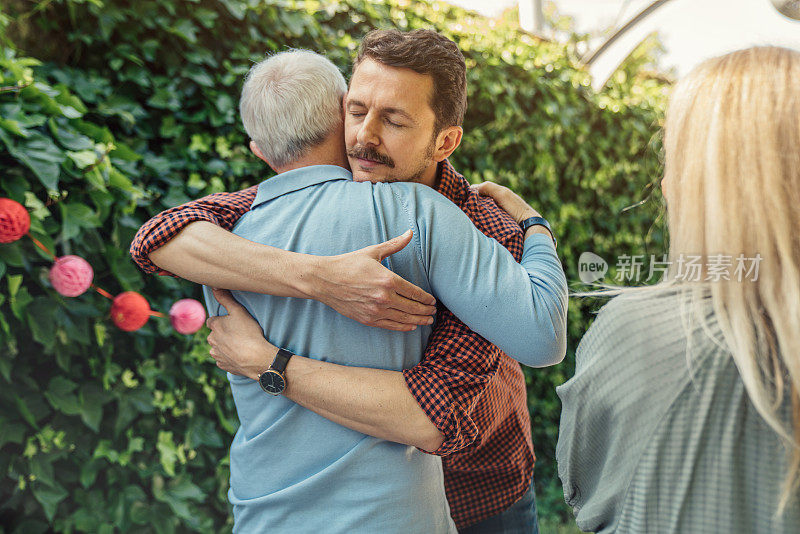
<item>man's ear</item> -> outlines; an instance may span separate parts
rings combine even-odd
[[[256,141],[251,140],[249,144],[249,147],[251,151],[254,155],[268,164],[269,164],[269,162],[265,157],[258,146],[255,142]]]
[[[267,159],[263,154],[260,149],[255,142],[256,141],[251,140],[249,144],[249,148],[254,155],[269,165],[276,172],[278,172]]]
[[[437,136],[433,159],[437,162],[441,162],[450,156],[460,144],[463,134],[463,129],[459,126],[451,126],[442,130]]]

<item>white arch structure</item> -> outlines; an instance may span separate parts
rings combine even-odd
[[[601,89],[624,60],[645,38],[657,31],[673,58],[677,59],[678,75],[684,74],[693,66],[710,57],[754,45],[780,45],[800,50],[800,22],[782,15],[773,4],[773,0],[656,0],[632,17],[594,51],[588,54],[584,60],[592,77],[592,86],[597,90]]]

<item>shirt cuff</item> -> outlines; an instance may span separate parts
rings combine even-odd
[[[533,233],[524,239],[524,244],[523,242],[524,249],[531,247],[535,247],[541,244],[548,245],[554,252],[556,248],[552,238],[549,234],[539,233]]]
[[[470,445],[478,438],[479,432],[476,425],[457,403],[453,402],[445,384],[428,369],[423,366],[418,365],[402,371],[407,386],[417,402],[431,421],[444,436],[444,442],[434,451],[422,451],[426,453],[438,456],[446,456],[462,449]]]
[[[206,221],[219,226],[220,222],[215,216],[202,212],[198,212],[178,218],[162,218],[158,216],[151,219],[140,228],[130,246],[130,254],[135,263],[146,273],[179,278],[171,272],[161,269],[150,260],[149,254],[166,244],[191,223],[201,221]]]

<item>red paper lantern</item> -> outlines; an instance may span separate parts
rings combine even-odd
[[[139,329],[145,325],[151,313],[151,310],[147,301],[143,296],[136,292],[131,291],[127,291],[116,296],[113,301],[111,309],[111,314],[112,320],[116,326],[125,331],[134,331]]]
[[[18,240],[26,234],[30,227],[30,217],[26,208],[19,203],[9,198],[0,198],[0,243],[10,243]]]
[[[75,297],[84,293],[91,285],[93,278],[93,270],[89,263],[81,257],[73,255],[58,257],[49,272],[49,279],[55,290],[60,294],[67,297]]]
[[[198,331],[205,323],[206,315],[205,309],[201,303],[193,299],[181,299],[173,304],[169,312],[170,321],[176,331],[181,334],[192,334]]]

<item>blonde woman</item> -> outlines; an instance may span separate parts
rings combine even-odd
[[[676,85],[668,110],[665,127],[666,172],[662,184],[668,212],[671,264],[665,281],[657,287],[623,291],[603,308],[577,349],[576,375],[557,390],[563,404],[556,458],[566,497],[582,530],[607,533],[765,534],[800,533],[800,400],[800,53],[780,48],[752,48],[707,61]],[[688,259],[700,255],[702,270],[688,278]],[[513,209],[512,197],[497,200],[506,209]]]

